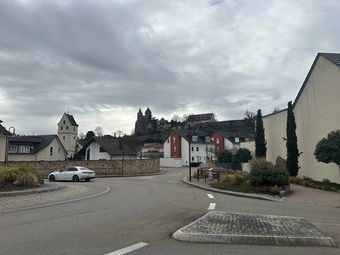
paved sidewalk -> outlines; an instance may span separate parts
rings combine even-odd
[[[298,185],[291,185],[291,189],[293,192],[288,196],[284,198],[283,202],[287,202],[304,203],[322,205],[333,207],[336,207],[340,208],[340,193],[325,191],[318,189],[311,188]]]
[[[51,192],[25,195],[6,197],[0,197],[0,214],[22,210],[24,210],[59,204],[72,201],[94,196],[108,191],[106,186],[98,185],[91,183],[75,183],[61,182],[57,184],[66,187],[63,189]]]
[[[304,218],[283,216],[267,215],[240,213],[232,213],[220,211],[213,211],[206,214],[197,220],[175,232],[172,237],[180,241],[194,242],[203,242],[218,243],[241,244],[269,245],[284,246],[327,246],[334,247],[335,244],[331,237],[324,237],[323,234]]]

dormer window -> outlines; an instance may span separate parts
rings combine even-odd
[[[198,141],[198,137],[196,136],[192,136],[192,140],[193,142],[197,142]]]
[[[64,119],[63,124],[66,124],[66,121]]]

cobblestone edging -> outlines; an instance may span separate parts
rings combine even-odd
[[[186,177],[182,179],[182,182],[189,185],[205,190],[214,192],[219,193],[236,196],[249,198],[265,200],[277,202],[279,202],[283,199],[281,198],[277,198],[264,195],[254,194],[250,193],[246,193],[231,191],[218,189],[201,185],[191,182],[188,181],[188,177]]]
[[[66,186],[56,185],[58,184],[53,184],[47,183],[49,184],[45,184],[41,187],[40,187],[29,189],[14,191],[10,191],[0,192],[0,197],[5,197],[18,196],[32,194],[42,193],[55,191],[64,189],[68,188]]]
[[[220,211],[211,211],[195,221],[175,232],[172,237],[177,240],[189,242],[219,243],[255,245],[293,246],[323,246],[334,247],[336,246],[332,238],[326,237],[310,223],[305,219],[300,217],[296,217],[269,215],[241,213],[232,213]]]

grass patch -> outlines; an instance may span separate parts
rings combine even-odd
[[[235,174],[237,175],[227,175],[218,183],[211,183],[210,185],[211,187],[223,190],[227,190],[231,191],[247,193],[261,193],[273,195],[279,195],[281,188],[276,185],[256,185],[252,184],[251,179],[246,175],[241,175]]]
[[[248,193],[256,193],[257,191],[250,183],[250,181],[245,181],[239,184],[236,184],[232,181],[227,181],[225,180],[218,183],[211,183],[210,186],[214,188],[225,190]]]
[[[308,187],[319,189],[326,191],[340,192],[340,184],[330,182],[328,179],[324,179],[323,181],[317,181],[312,179],[308,177],[301,177],[303,178],[297,177],[290,177],[290,181],[291,183],[303,186]]]

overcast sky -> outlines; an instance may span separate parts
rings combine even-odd
[[[247,109],[255,111],[260,107],[264,114],[272,112],[274,108],[282,108],[296,96],[317,52],[340,52],[340,0],[277,1],[205,0],[114,0],[78,0],[31,0],[0,0],[0,117],[5,127],[14,126],[17,132],[23,134],[51,134],[57,132],[57,123],[64,112],[68,111],[73,114],[82,133],[101,125],[108,135],[117,129],[130,133],[133,128],[138,109],[150,107],[155,117],[170,119],[175,114],[214,112],[219,120],[239,119]]]

